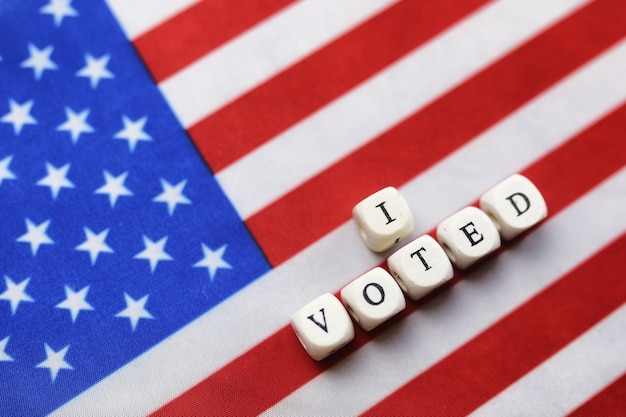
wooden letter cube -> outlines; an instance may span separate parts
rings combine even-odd
[[[292,327],[307,353],[315,360],[322,360],[348,343],[354,338],[354,327],[346,310],[340,301],[333,294],[327,293],[312,301],[293,314],[291,321]]]
[[[449,217],[438,225],[437,230],[437,238],[448,256],[454,265],[461,269],[468,267],[483,257],[500,247],[501,242],[499,233],[493,221],[481,210],[475,207],[470,206],[463,209]]]
[[[355,320],[364,330],[368,331],[376,327],[404,309],[406,304],[402,291],[390,274],[380,267],[376,267],[357,278],[341,290],[341,297],[349,312]]]
[[[353,210],[353,216],[362,238],[367,246],[373,251],[382,252],[392,247],[401,239],[410,235],[413,230],[413,218],[409,206],[398,190],[392,187],[387,187],[369,196],[357,204]]]
[[[522,175],[514,174],[498,184],[483,195],[480,200],[480,208],[490,216],[498,228],[503,239],[510,240],[547,217],[547,206],[540,192],[532,182]]]
[[[442,247],[430,235],[423,235],[409,243],[391,255],[386,262],[392,274],[404,292],[413,300],[417,300],[452,278],[454,273],[451,262]]]

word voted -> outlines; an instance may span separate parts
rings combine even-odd
[[[387,258],[388,273],[384,268],[376,267],[352,281],[340,291],[341,301],[331,293],[327,293],[315,299],[296,312],[291,319],[292,328],[306,351],[314,360],[322,360],[350,342],[354,337],[353,319],[365,331],[371,330],[406,308],[405,294],[414,301],[426,295],[452,278],[454,273],[453,266],[464,269],[493,252],[501,246],[501,239],[510,240],[537,224],[547,216],[547,208],[544,198],[534,184],[524,176],[515,174],[501,182],[481,196],[478,208],[471,206],[464,208],[441,222],[436,229],[436,239],[428,235],[422,235],[402,247]],[[365,198],[353,208],[353,216],[362,240],[372,251],[381,252],[388,250],[413,233],[413,216],[406,201],[396,188],[387,187]]]

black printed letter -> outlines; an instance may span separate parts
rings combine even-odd
[[[327,333],[328,333],[327,325],[324,308],[321,308],[320,311],[322,313],[323,321],[324,319],[323,324],[319,322],[315,319],[313,314],[307,317],[309,319]]]
[[[417,256],[420,260],[425,268],[425,272],[426,271],[432,268],[428,265],[426,261],[420,253],[421,251],[425,251],[427,250],[423,247],[422,247],[417,250],[417,251],[410,254],[411,258],[412,258],[415,256]]]
[[[395,218],[391,218],[391,217],[384,206],[385,202],[383,200],[383,202],[375,206],[376,207],[380,207],[387,219],[387,223],[385,224],[388,224],[396,220]]]
[[[372,282],[366,285],[363,290],[363,296],[368,303],[372,305],[377,305],[381,304],[384,300],[385,298],[385,294],[383,289],[381,285]],[[374,302],[369,296],[367,292],[367,291],[370,286],[374,287],[379,291],[380,295],[380,299],[378,302]]]
[[[474,227],[473,221],[469,223],[459,229],[459,230],[463,231],[465,235],[469,240],[471,244],[471,246],[474,246],[480,242],[484,239],[483,235],[476,231],[475,227],[470,231],[466,229],[470,226]],[[474,241],[473,235],[480,235],[479,239],[475,240]]]
[[[515,209],[517,213],[517,216],[519,216],[527,211],[530,207],[530,202],[528,198],[525,194],[518,192],[513,194],[505,198],[512,204]],[[521,210],[514,198],[516,198],[514,197],[518,196],[522,198],[526,206],[523,210]]]

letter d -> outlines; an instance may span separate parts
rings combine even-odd
[[[512,194],[506,198],[513,206],[517,212],[517,216],[519,216],[526,212],[530,207],[531,206],[530,202],[528,198],[525,194],[519,192]],[[519,208],[521,207],[517,204],[521,202],[519,198],[521,198],[521,199],[525,205],[524,209]],[[515,197],[519,197],[516,201]]]

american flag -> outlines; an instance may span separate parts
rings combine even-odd
[[[261,2],[206,0],[41,0],[0,2],[0,415],[494,415],[623,415],[626,411],[626,142],[626,4],[620,0],[441,0],[436,2],[383,0],[269,0]],[[517,171],[533,181],[545,197],[550,215],[544,222],[471,269],[457,272],[451,281],[372,332],[356,329],[356,339],[326,360],[314,362],[302,348],[288,322],[297,309],[325,292],[335,292],[391,255],[373,253],[363,244],[350,217],[352,207],[366,196],[388,185],[398,187],[411,207],[416,226],[413,236],[431,234],[442,219],[477,200],[489,188]]]

